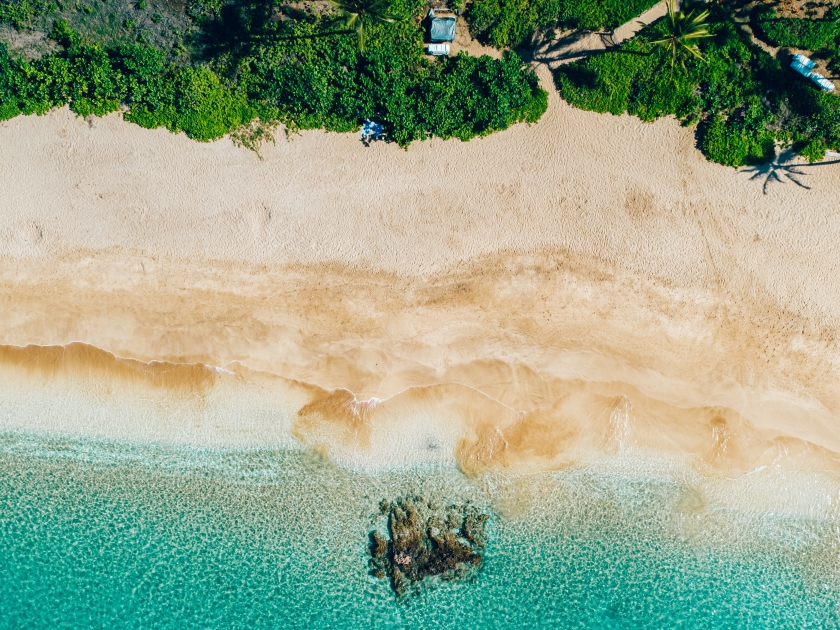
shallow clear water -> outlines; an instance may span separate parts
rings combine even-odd
[[[5,435],[0,440],[0,628],[770,628],[839,627],[838,524],[832,520],[741,513],[714,506],[689,476],[669,479],[580,471],[513,478],[495,474],[471,481],[455,470],[437,468],[371,475],[339,468],[305,451],[230,452]],[[370,525],[379,523],[378,500],[417,493],[440,502],[471,500],[493,512],[486,564],[472,583],[429,584],[419,595],[397,604],[386,583],[367,574],[365,548]]]

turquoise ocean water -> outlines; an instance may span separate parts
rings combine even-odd
[[[0,628],[476,628],[840,628],[839,526],[835,520],[740,512],[711,504],[689,478],[654,478],[583,470],[519,477],[489,475],[469,480],[454,468],[426,468],[374,474],[346,470],[305,451],[220,451],[4,434],[0,446]],[[432,583],[405,602],[396,603],[387,584],[367,574],[365,547],[370,526],[381,521],[376,508],[380,498],[419,494],[441,503],[471,500],[493,513],[485,565],[472,583]]]

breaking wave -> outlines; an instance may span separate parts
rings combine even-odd
[[[809,401],[788,400],[791,433],[758,427],[749,416],[750,403],[762,410],[777,392],[739,390],[739,408],[719,404],[684,406],[642,391],[639,387],[622,381],[594,381],[543,376],[525,366],[485,360],[450,367],[446,382],[410,386],[384,399],[361,399],[349,389],[332,388],[248,368],[238,362],[222,367],[123,358],[81,342],[61,346],[0,346],[1,397],[7,413],[3,414],[3,428],[122,439],[135,439],[194,445],[244,447],[305,446],[348,466],[377,470],[429,462],[456,462],[465,473],[473,475],[494,469],[525,473],[588,467],[601,458],[632,452],[679,459],[709,473],[736,476],[767,466],[795,470],[840,471],[840,455],[796,434],[796,413],[807,414]],[[500,383],[515,383],[516,391],[501,391]]]

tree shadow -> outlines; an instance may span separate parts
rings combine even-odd
[[[589,53],[614,45],[608,33],[593,33],[588,31],[576,30],[563,33],[558,37],[552,39],[544,38],[537,39],[529,45],[522,45],[516,50],[525,61],[546,64],[585,56]],[[581,48],[588,40],[594,43],[599,40],[601,46],[597,48]]]
[[[750,174],[749,181],[764,179],[763,186],[763,194],[768,194],[768,187],[771,182],[784,183],[789,181],[809,191],[811,187],[799,180],[808,174],[800,169],[840,163],[840,159],[806,164],[797,164],[793,162],[797,156],[794,150],[789,148],[778,154],[772,161],[744,168],[742,172]]]
[[[542,64],[555,71],[557,66],[608,53],[617,53],[641,56],[647,56],[649,53],[621,49],[621,44],[616,43],[611,32],[594,32],[581,30],[564,33],[559,37],[554,39],[538,39],[531,43],[522,45],[516,48],[517,54],[527,63]]]
[[[203,20],[201,25],[202,31],[199,41],[205,60],[229,55],[235,59],[247,55],[255,44],[274,32],[278,18],[272,0],[235,0],[224,5],[217,16]]]

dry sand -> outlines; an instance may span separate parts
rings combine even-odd
[[[465,469],[499,464],[526,469],[575,465],[590,450],[620,451],[635,445],[691,455],[701,465],[734,472],[779,460],[833,467],[840,448],[840,347],[838,165],[799,166],[798,185],[783,172],[763,190],[764,176],[707,163],[695,147],[694,132],[669,119],[654,124],[571,109],[553,92],[544,120],[467,143],[437,140],[414,144],[406,151],[380,142],[364,148],[357,136],[307,132],[263,149],[264,161],[225,140],[203,145],[163,130],[146,131],[112,116],[87,122],[62,109],[43,117],[22,117],[0,124],[0,331],[4,425],[204,443],[275,444],[283,431],[331,452],[454,452]],[[149,422],[68,414],[63,420],[25,406],[61,381],[95,402],[117,395],[144,402],[186,400],[191,414]],[[208,400],[263,400],[260,413],[209,422]],[[63,345],[79,342],[143,362],[125,362],[81,344],[56,349],[12,347]],[[276,395],[286,401],[275,417],[263,408]],[[228,370],[174,367],[173,363],[199,363]]]

